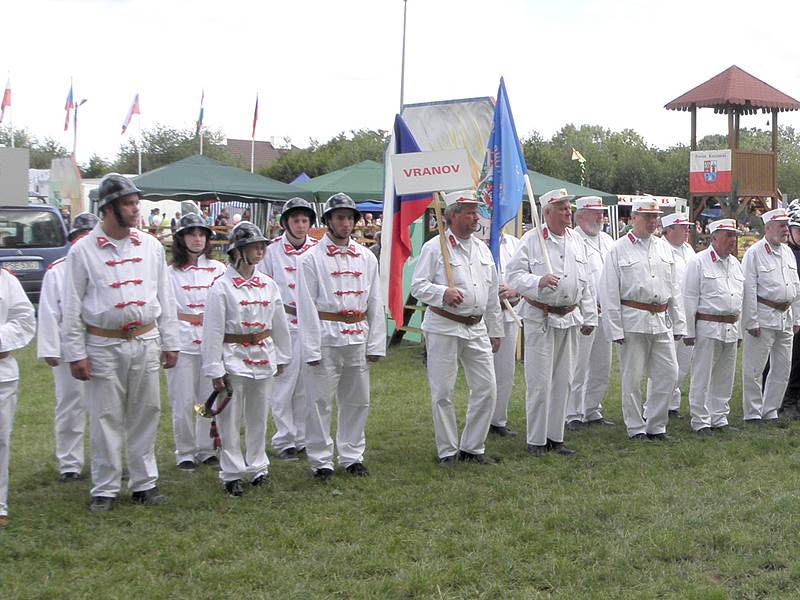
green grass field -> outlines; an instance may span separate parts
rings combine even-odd
[[[0,598],[515,598],[800,598],[798,482],[800,471],[800,422],[784,430],[765,428],[705,439],[693,438],[686,419],[669,427],[681,443],[628,443],[622,424],[616,376],[608,397],[607,414],[618,426],[584,431],[566,437],[579,456],[532,458],[525,451],[524,437],[488,440],[488,453],[503,459],[498,467],[462,465],[450,472],[436,467],[427,384],[417,344],[395,348],[372,370],[372,407],[368,425],[366,462],[373,477],[358,480],[338,471],[330,486],[312,480],[306,463],[272,463],[273,484],[236,499],[226,498],[210,468],[187,474],[174,469],[168,404],[165,392],[157,451],[161,472],[160,487],[169,497],[169,505],[152,509],[131,504],[126,495],[110,514],[91,515],[85,509],[90,482],[58,485],[52,438],[52,384],[48,366],[34,359],[34,345],[16,354],[21,366],[21,391],[12,442],[9,526],[0,531]],[[524,383],[518,368],[509,425],[524,432]],[[732,423],[738,426],[741,412],[737,377]],[[465,390],[461,376],[458,385],[460,415],[463,420]]]

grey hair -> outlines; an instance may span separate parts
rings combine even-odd
[[[462,203],[455,203],[446,207],[444,211],[444,217],[446,225],[451,225],[452,216],[461,212],[463,208],[466,204]]]

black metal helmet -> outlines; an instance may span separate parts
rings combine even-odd
[[[326,202],[323,208],[322,220],[323,224],[327,224],[327,218],[329,214],[335,210],[342,208],[352,209],[355,222],[359,220],[361,216],[361,214],[356,207],[354,200],[348,195],[342,192],[340,192],[331,196]]]
[[[73,241],[78,234],[84,231],[90,231],[96,226],[100,219],[95,214],[88,212],[82,212],[74,217],[71,224],[71,227],[68,234],[68,240]]]
[[[287,228],[286,221],[292,212],[301,212],[306,213],[312,226],[316,225],[316,213],[310,203],[304,199],[299,197],[294,197],[287,201],[283,206],[279,221],[280,226],[285,230]]]
[[[98,208],[102,207],[107,204],[119,198],[132,194],[137,194],[141,197],[142,191],[136,187],[130,179],[119,174],[115,173],[110,173],[103,177],[99,185],[98,192]]]
[[[180,218],[178,222],[178,226],[176,227],[175,234],[176,235],[191,228],[203,228],[209,235],[213,235],[213,231],[200,216],[194,213],[187,213]]]
[[[253,243],[262,242],[269,245],[269,240],[265,237],[259,227],[248,221],[241,221],[229,232],[229,243],[228,254],[234,249],[242,247]]]

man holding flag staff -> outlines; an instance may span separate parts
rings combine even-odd
[[[424,244],[414,271],[411,290],[413,296],[428,306],[422,326],[427,348],[427,365],[438,459],[440,466],[451,469],[459,459],[493,466],[497,461],[485,455],[485,443],[495,405],[497,392],[492,354],[498,350],[503,332],[498,286],[498,275],[490,252],[486,245],[473,235],[478,225],[478,202],[472,190],[448,193],[445,197],[446,208],[444,215],[448,228],[444,233],[448,257],[445,256],[438,235]],[[464,429],[459,442],[452,396],[459,362],[462,365],[470,392]],[[448,281],[446,263],[452,268],[452,282]]]
[[[542,456],[550,450],[567,456],[575,453],[563,445],[566,406],[576,361],[578,328],[583,335],[590,335],[597,324],[597,302],[584,245],[579,237],[570,229],[571,211],[567,191],[563,188],[548,192],[540,197],[545,224],[526,233],[508,268],[508,283],[524,297],[525,302],[520,311],[525,323],[525,354],[527,441],[528,451],[535,456]]]

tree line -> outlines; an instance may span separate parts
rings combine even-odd
[[[649,145],[641,135],[631,129],[615,131],[596,125],[575,125],[567,124],[547,140],[537,131],[532,131],[521,140],[528,168],[544,174],[576,183],[581,181],[580,163],[571,159],[574,147],[585,157],[585,185],[606,192],[618,194],[646,194],[688,197],[689,146],[680,144],[664,149]],[[307,148],[283,151],[277,161],[259,170],[260,174],[288,183],[302,173],[315,177],[369,159],[382,163],[389,135],[386,130],[361,129],[342,133],[325,142],[312,140]],[[176,129],[161,124],[142,131],[142,168],[147,171],[198,153],[199,141],[193,129]],[[791,198],[800,197],[800,134],[791,127],[781,126],[779,130],[778,180],[780,189]],[[83,177],[100,177],[109,172],[136,173],[138,166],[137,140],[130,139],[121,145],[114,160],[108,161],[94,153],[80,168]],[[69,156],[66,147],[51,138],[39,139],[24,129],[14,130],[15,146],[31,148],[31,168],[49,168],[51,158]],[[224,163],[245,168],[227,150],[222,130],[206,130],[204,138],[204,155]],[[740,131],[740,147],[745,150],[769,150],[771,146],[771,131],[749,128]],[[697,142],[700,150],[724,149],[728,148],[727,135],[708,135]],[[10,145],[10,129],[0,127],[0,145]]]

